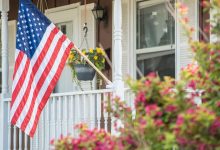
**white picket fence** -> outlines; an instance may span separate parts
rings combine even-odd
[[[53,94],[44,109],[42,113],[36,133],[33,139],[31,139],[27,136],[23,134],[20,130],[15,127],[11,126],[8,118],[5,127],[8,127],[5,130],[6,137],[5,141],[7,144],[6,149],[19,150],[46,150],[50,149],[50,140],[59,138],[62,135],[69,135],[77,136],[77,130],[74,129],[75,124],[84,123],[88,124],[89,128],[103,128],[107,131],[111,131],[112,121],[110,115],[102,108],[104,108],[103,104],[108,100],[110,100],[113,92],[113,90],[109,89],[104,90],[98,90],[77,92],[56,94]],[[125,94],[128,104],[133,107],[132,95],[130,91],[126,90]],[[4,109],[7,109],[5,114],[9,114],[10,103],[10,99],[4,101]]]

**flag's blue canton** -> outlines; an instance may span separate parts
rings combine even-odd
[[[34,6],[30,0],[20,0],[20,4],[19,9],[17,26],[16,45],[16,47],[17,49],[22,51],[31,59],[35,52],[47,28],[50,24],[51,22]]]

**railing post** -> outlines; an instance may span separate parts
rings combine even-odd
[[[122,77],[122,4],[121,0],[114,0],[114,37],[113,36],[114,44],[113,61],[114,66],[113,69],[113,81],[114,79],[113,85],[116,93],[115,94],[121,98],[123,101],[124,99],[124,85]]]
[[[2,87],[2,93],[0,103],[0,145],[0,149],[5,150],[9,149],[8,145],[8,124],[9,126],[8,121],[8,110],[7,103],[3,101],[7,99],[5,98],[8,98],[9,91],[8,78],[9,71],[8,54],[8,18],[9,4],[9,0],[0,0],[1,22],[1,29],[2,33],[1,37],[2,49]]]

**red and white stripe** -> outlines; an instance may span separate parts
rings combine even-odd
[[[31,60],[20,50],[16,50],[16,60],[13,78],[12,94],[11,111],[10,113],[11,117],[10,119],[12,124],[16,125],[18,127],[27,134],[33,137],[38,123],[41,112],[45,105],[60,76],[63,69],[70,50],[73,46],[73,43],[69,40],[52,24],[48,26],[46,31],[40,43]]]

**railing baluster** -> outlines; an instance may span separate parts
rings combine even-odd
[[[87,103],[86,99],[87,95],[83,94],[85,95],[82,95],[83,102],[82,106],[83,104],[83,121],[81,122],[86,123],[87,121],[86,122],[87,119],[87,107],[86,109],[87,104],[85,103]],[[89,126],[89,125],[87,122],[88,126]]]
[[[95,110],[96,104],[94,96],[96,96],[94,94],[90,94],[89,99],[88,99],[90,102],[89,109],[90,107],[89,119],[90,117],[91,127],[92,129],[95,128],[96,120],[96,115]]]
[[[25,134],[23,134],[24,138],[24,150],[28,150],[28,136]]]
[[[36,139],[36,148],[34,149],[38,150],[39,148],[39,129],[38,129],[37,129],[35,134],[37,135],[35,135]],[[39,128],[39,124],[38,127]]]
[[[19,137],[19,142],[18,147],[19,145],[18,149],[21,150],[22,150],[22,132],[19,128],[19,133],[18,131]]]
[[[89,115],[90,117],[89,113],[91,113],[90,109],[91,105],[90,100],[88,99],[90,96],[90,94],[86,95],[88,94],[84,95],[83,95],[84,109],[84,123],[87,123],[90,130],[91,126],[91,121]]]
[[[44,123],[45,127],[44,126],[45,130],[44,128],[45,135],[44,146],[44,149],[49,149],[50,137],[50,127],[49,114],[51,101],[50,100],[52,99],[49,99],[48,104],[47,103],[44,111],[45,115],[45,125]]]
[[[75,122],[75,120],[74,115],[76,118],[75,107],[76,109],[75,105],[75,101],[74,96],[70,96],[70,102],[67,104],[70,104],[69,108],[70,108],[69,120],[70,119],[68,123],[68,131],[71,135],[75,135],[74,128],[73,129]]]
[[[75,98],[76,103],[75,108],[76,120],[76,124],[78,124],[81,118],[79,117],[81,117],[80,113],[80,109],[83,110],[80,108],[81,104],[80,106],[81,102],[80,104],[80,99],[79,95],[76,95]]]
[[[59,137],[62,133],[62,123],[63,125],[62,120],[62,98],[61,95],[58,99],[57,105],[58,105],[57,109],[58,107],[58,120],[57,118],[58,123],[57,121],[58,127],[58,131],[57,129],[58,134],[56,138],[60,138]]]
[[[45,109],[48,109],[46,107],[47,107],[46,105],[44,111],[43,109],[40,119],[41,117],[40,121],[41,119],[41,124],[39,124],[39,126],[41,129],[39,131],[39,148],[41,149],[45,149],[44,145],[45,137],[45,133],[47,132],[45,128]]]
[[[105,93],[103,95],[103,106],[104,120],[104,128],[107,132],[108,130],[108,114],[105,108],[106,104],[106,103],[108,100],[108,95],[109,94]]]
[[[10,115],[8,115],[8,123],[7,121],[8,125],[8,148],[11,149],[12,149],[11,146],[11,135],[12,137],[11,132],[11,128],[10,119]],[[7,102],[8,106],[8,114],[10,114],[10,102]]]
[[[16,136],[17,138],[16,126],[13,126],[13,149],[16,150],[17,146],[17,145],[16,138],[17,140]]]
[[[82,104],[81,106],[82,102],[81,100],[83,99],[80,99],[79,95],[77,95],[75,96],[76,100],[75,98],[76,103],[75,107],[75,111],[76,117],[75,115],[76,119],[76,124],[75,122],[74,127],[75,125],[80,123],[81,121],[82,113],[81,115],[82,109]],[[73,136],[77,136],[78,135],[78,131],[75,132],[77,133]]]
[[[30,144],[31,150],[34,150],[34,140],[30,140]]]
[[[65,135],[69,134],[67,132],[68,124],[68,120],[69,116],[68,118],[69,114],[66,112],[69,112],[69,108],[67,102],[68,96],[65,96],[64,99],[64,103],[62,109],[64,111],[63,116],[63,134]]]
[[[52,127],[51,130],[52,128],[51,134],[52,132],[52,138],[57,138],[56,135],[56,110],[57,112],[56,107],[56,97],[53,97],[52,100],[53,101],[52,106],[52,113],[51,111],[52,119]]]
[[[101,94],[97,94],[96,97],[96,103],[95,110],[96,108],[95,112],[96,110],[96,114],[97,128],[100,129],[101,127]]]

